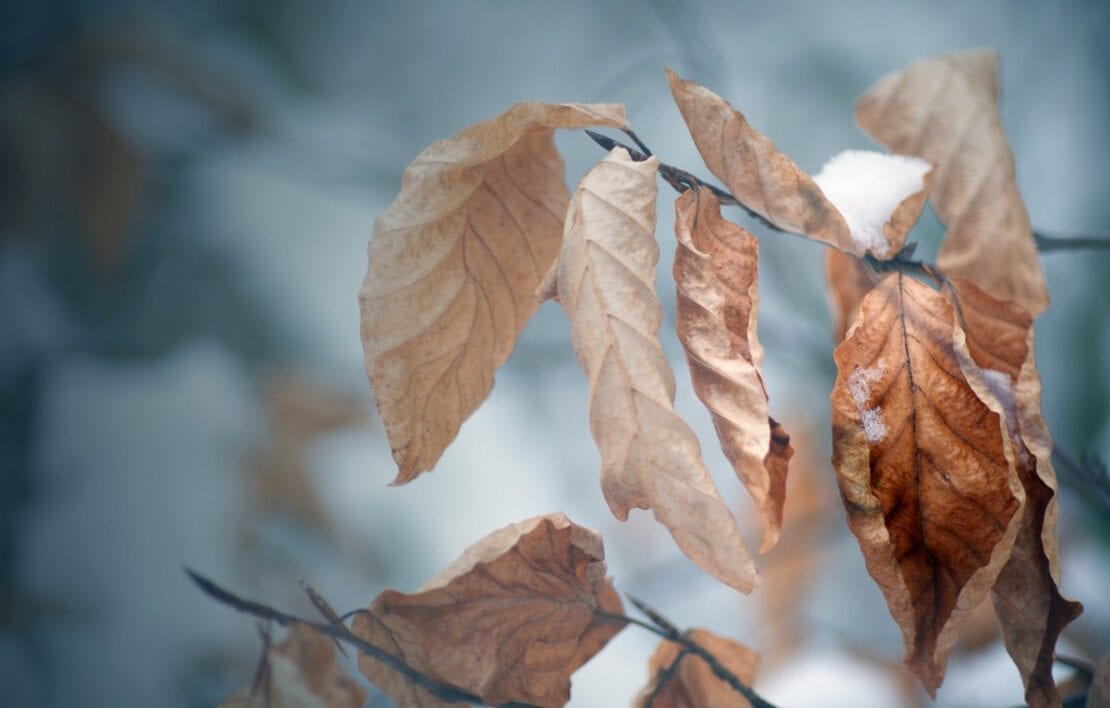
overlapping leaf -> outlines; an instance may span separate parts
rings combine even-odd
[[[451,138],[431,145],[405,170],[400,194],[376,220],[369,246],[369,265],[359,296],[367,373],[399,468],[395,483],[405,483],[434,465],[463,422],[490,393],[495,369],[506,361],[523,326],[538,306],[532,292],[559,252],[562,223],[569,197],[564,181],[562,161],[553,144],[553,129],[625,125],[622,107],[614,105],[520,103],[491,120],[471,126]]]
[[[681,646],[668,640],[662,640],[649,660],[649,683],[636,702],[640,708],[742,708],[750,706],[749,702],[727,683],[716,676],[708,664],[698,656],[686,653]],[[690,639],[705,649],[739,680],[750,686],[758,669],[760,659],[759,654],[737,642],[704,629],[695,629],[690,632]]]
[[[1040,411],[1041,386],[1034,355],[1032,322],[1028,311],[1017,304],[998,301],[964,279],[949,278],[950,287],[967,337],[968,351],[977,365],[986,370],[996,396],[1004,403],[1018,474],[1026,496],[1022,522],[1010,559],[1002,568],[991,594],[1005,644],[1021,674],[1026,690],[1026,702],[1035,707],[1059,705],[1060,698],[1052,677],[1055,644],[1062,629],[1082,611],[1082,606],[1061,596],[1059,592],[1060,571],[1055,528],[1058,510],[1056,478],[1051,462],[1052,441]]]
[[[722,449],[735,471],[749,491],[763,520],[763,553],[776,543],[782,524],[788,462],[793,453],[788,433],[768,415],[768,399],[761,373],[764,352],[756,336],[758,305],[758,240],[744,229],[723,219],[715,196],[707,189],[687,191],[676,200],[676,236],[678,243],[673,269],[677,290],[677,332],[686,352],[694,390],[710,412]]]
[[[835,352],[839,375],[831,397],[833,418],[833,457],[850,527],[860,543],[869,572],[881,588],[905,639],[907,663],[932,694],[941,682],[948,654],[969,611],[985,598],[1009,556],[1021,519],[1022,492],[1012,461],[1006,454],[1007,438],[997,401],[981,400],[977,368],[965,369],[966,348],[951,305],[939,293],[898,273],[883,280],[864,298],[857,326]]]
[[[704,464],[696,436],[674,411],[674,378],[657,339],[664,314],[653,285],[659,250],[654,237],[657,159],[634,162],[624,149],[616,148],[582,179],[570,205],[557,273],[557,291],[571,322],[575,352],[590,384],[590,428],[602,456],[601,486],[615,516],[624,521],[632,508],[651,509],[686,555],[726,584],[747,593],[756,585],[756,571],[741,541],[734,518],[720,496]]]
[[[1014,162],[1004,134],[998,107],[997,55],[992,51],[973,51],[939,56],[917,61],[902,71],[883,77],[861,98],[856,108],[859,126],[892,151],[920,156],[936,166],[929,196],[939,217],[949,228],[938,255],[938,264],[945,273],[970,278],[996,298],[1018,302],[1036,316],[1047,307],[1048,299],[1040,260],[1033,240],[1028,215],[1016,185]]]
[[[834,249],[827,249],[825,255],[825,269],[827,293],[834,320],[834,342],[840,343],[856,320],[862,300],[880,280],[880,276],[862,260]]]
[[[596,608],[620,614],[620,602],[605,576],[604,552],[599,534],[571,523],[563,514],[551,514],[511,525],[492,534],[470,547],[459,559],[413,594],[385,590],[366,612],[356,616],[352,631],[436,682],[477,696],[492,705],[515,701],[537,705],[562,705],[569,699],[570,675],[597,652],[623,626],[594,618]],[[358,659],[361,671],[401,706],[441,706],[445,703],[385,664],[365,654]]]

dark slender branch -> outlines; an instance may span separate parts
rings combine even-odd
[[[690,649],[683,647],[676,655],[670,664],[661,671],[657,676],[656,681],[649,694],[644,701],[644,708],[652,708],[656,699],[674,677],[683,659],[692,652]]]
[[[437,682],[374,645],[355,635],[344,625],[318,623],[303,619],[251,600],[240,597],[187,568],[186,573],[200,589],[214,599],[239,611],[286,626],[301,624],[311,627],[323,634],[351,645],[364,654],[386,665],[435,697],[446,702],[465,702],[475,704],[484,704],[480,697]],[[519,707],[528,704],[510,703],[503,705]]]
[[[594,616],[639,626],[681,646],[690,653],[699,657],[707,664],[716,676],[746,698],[753,708],[776,708],[738,678],[710,652],[689,637],[688,633],[679,631],[676,626],[657,611],[638,599],[629,596],[629,600],[650,619],[652,623],[644,622],[631,617],[595,610]]]
[[[1068,472],[1070,477],[1076,481],[1079,489],[1085,493],[1094,492],[1096,497],[1106,506],[1110,507],[1110,476],[1104,462],[1094,454],[1088,454],[1081,459],[1057,443],[1053,449],[1053,456]]]
[[[1052,236],[1039,232],[1034,232],[1033,237],[1039,251],[1043,253],[1068,250],[1089,249],[1110,249],[1110,238],[1104,238],[1084,236],[1068,237]]]
[[[1069,667],[1074,669],[1084,675],[1084,678],[1089,681],[1093,679],[1096,668],[1091,662],[1078,658],[1066,655],[1056,654],[1055,661]]]

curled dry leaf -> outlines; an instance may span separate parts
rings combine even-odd
[[[834,354],[839,372],[831,398],[833,423],[833,459],[851,530],[857,536],[870,574],[881,588],[905,639],[906,661],[932,695],[942,680],[946,659],[970,610],[984,599],[1009,556],[1021,519],[1022,492],[1008,449],[998,401],[981,399],[983,386],[969,357],[951,305],[938,292],[899,273],[881,281],[863,301],[859,322]]]
[[[768,415],[768,399],[761,373],[764,352],[756,336],[758,305],[758,240],[748,232],[722,218],[717,200],[709,189],[689,190],[677,198],[675,227],[678,244],[673,269],[677,290],[677,331],[686,353],[695,393],[710,412],[723,451],[751,495],[762,518],[763,542],[760,552],[768,551],[777,541],[782,524],[788,462],[793,453],[788,433]]]
[[[518,522],[493,533],[467,549],[461,557],[411,595],[388,590],[378,596],[367,612],[356,615],[351,631],[437,682],[476,695],[491,706],[514,701],[537,705],[562,705],[570,698],[570,674],[601,649],[623,625],[594,619],[595,608],[621,613],[620,603],[606,577],[602,539],[596,532],[573,524],[561,513]],[[446,704],[386,665],[364,654],[358,659],[361,671],[401,706],[441,706]]]
[[[1052,440],[1040,411],[1041,384],[1034,360],[1032,318],[1026,309],[1015,303],[998,301],[966,280],[951,276],[949,291],[960,315],[971,357],[986,372],[997,397],[1003,402],[1016,458],[1018,476],[1026,495],[1021,526],[1010,558],[1002,569],[992,591],[992,599],[1005,644],[1019,670],[1026,689],[1026,702],[1033,707],[1060,705],[1060,697],[1052,676],[1056,640],[1063,628],[1080,614],[1083,606],[1059,594],[1060,568],[1055,527],[1058,513],[1056,476],[1051,463]]]
[[[863,260],[834,249],[827,249],[825,255],[825,269],[827,293],[834,320],[834,335],[836,344],[842,342],[848,331],[855,322],[859,314],[859,307],[864,298],[881,279],[880,275]]]
[[[267,648],[257,684],[243,687],[221,705],[225,708],[360,708],[365,704],[366,695],[362,688],[337,665],[332,640],[306,625],[297,624],[289,632],[286,639],[279,644]]]
[[[472,126],[425,149],[404,172],[400,194],[376,220],[368,248],[369,266],[359,294],[366,368],[399,470],[395,484],[401,484],[432,468],[461,425],[491,391],[494,370],[508,359],[520,331],[538,306],[533,292],[558,253],[568,196],[562,162],[553,142],[554,129],[626,125],[621,105],[518,103],[496,118]]]
[[[741,541],[735,519],[720,496],[704,464],[696,436],[674,410],[675,380],[657,338],[664,314],[653,284],[660,250],[654,238],[657,159],[635,162],[624,149],[616,148],[581,180],[568,211],[563,248],[558,263],[557,282],[561,303],[571,320],[574,349],[590,384],[590,426],[602,459],[601,484],[606,499],[615,516],[624,521],[632,508],[652,509],[656,519],[669,530],[681,550],[701,567],[735,589],[748,593],[757,583],[756,571]]]
[[[857,121],[861,128],[893,152],[917,155],[937,166],[928,195],[940,219],[949,227],[940,249],[936,263],[947,274],[971,278],[994,297],[1019,303],[1036,316],[1047,307],[1048,300],[1043,271],[1031,231],[1028,215],[1016,185],[1014,163],[1003,129],[998,107],[997,56],[993,51],[976,51],[944,55],[917,61],[904,70],[881,78],[857,103]]]
[[[649,683],[636,701],[639,708],[742,708],[751,705],[746,699],[714,674],[709,665],[698,656],[684,653],[681,646],[668,640],[662,640],[649,660]],[[705,649],[742,682],[750,686],[754,680],[760,661],[759,654],[742,644],[704,629],[693,629],[689,638]]]

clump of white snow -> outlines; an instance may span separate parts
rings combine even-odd
[[[861,367],[856,369],[849,377],[847,381],[848,390],[857,408],[867,441],[871,444],[879,442],[885,438],[887,430],[881,416],[881,407],[868,408],[867,404],[871,396],[870,389],[871,385],[879,379],[885,366],[881,363],[872,368]]]
[[[870,248],[877,257],[886,257],[890,248],[882,229],[900,203],[910,196],[924,189],[924,178],[931,168],[929,163],[917,157],[859,150],[846,150],[832,157],[813,178],[824,194],[841,213],[848,225],[854,242],[863,252]]]

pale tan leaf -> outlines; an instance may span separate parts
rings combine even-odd
[[[602,647],[620,627],[596,625],[593,610],[620,611],[611,586],[606,579],[602,539],[596,532],[573,524],[562,514],[551,514],[507,526],[476,543],[446,569],[411,595],[388,590],[379,595],[367,612],[356,615],[352,631],[438,683],[479,696],[485,702],[492,705],[513,701],[539,705],[562,705],[570,698],[570,674]],[[386,665],[364,654],[358,660],[361,671],[401,706],[441,706],[445,704]]]
[[[1043,271],[1031,231],[1029,219],[1015,181],[1014,162],[1006,140],[998,108],[997,57],[993,51],[973,51],[926,58],[881,79],[857,102],[857,121],[862,129],[894,152],[917,155],[937,166],[928,195],[941,221],[949,228],[936,260],[944,273],[969,278],[996,298],[1018,302],[1036,316],[1047,307],[1048,300]]]
[[[1056,640],[1063,628],[1080,614],[1083,607],[1059,594],[1060,571],[1055,527],[1058,514],[1056,475],[1051,463],[1052,440],[1040,411],[1041,385],[1034,358],[1032,319],[1028,311],[1015,303],[998,301],[964,279],[949,277],[950,291],[967,335],[968,349],[976,364],[986,370],[997,397],[1003,402],[1014,449],[1018,474],[1026,495],[1022,524],[1009,561],[1004,565],[991,593],[1005,645],[1021,674],[1027,703],[1034,708],[1059,705],[1060,697],[1052,676]]]
[[[659,249],[654,237],[657,159],[634,162],[626,151],[617,147],[581,180],[568,211],[563,248],[558,263],[558,293],[572,324],[573,343],[579,363],[590,382],[590,428],[602,456],[601,489],[613,513],[623,522],[632,508],[652,509],[656,519],[670,531],[680,549],[701,567],[730,586],[749,593],[757,581],[756,572],[740,538],[735,519],[720,496],[704,464],[696,436],[674,410],[674,378],[657,338],[664,314],[653,284]]]
[[[258,685],[247,685],[220,705],[229,708],[362,708],[366,700],[366,695],[362,688],[335,663],[335,647],[329,638],[306,625],[298,624],[291,629],[283,642],[267,648],[261,680]]]
[[[834,335],[836,344],[842,342],[847,333],[858,317],[860,304],[865,296],[880,281],[881,276],[868,266],[865,261],[835,249],[827,249],[825,255],[825,267],[827,294],[834,319]]]
[[[749,124],[745,117],[725,100],[695,82],[683,79],[668,68],[667,75],[673,95],[697,148],[709,170],[720,179],[738,200],[780,228],[818,240],[850,253],[862,254],[863,250],[854,242],[847,222],[808,175],[787,156],[777,150],[773,142]]]
[[[1089,688],[1086,704],[1086,708],[1105,708],[1110,705],[1110,653],[1106,653],[1100,660],[1097,665],[1092,683]]]
[[[1009,555],[1019,526],[1024,495],[1007,452],[1008,439],[997,401],[981,399],[983,386],[971,361],[951,305],[939,293],[899,273],[882,280],[863,300],[859,322],[835,353],[839,374],[831,397],[833,418],[833,457],[850,527],[860,543],[869,572],[882,590],[905,639],[906,661],[932,695],[942,680],[946,659],[970,610],[985,598]]]
[[[636,706],[656,708],[745,708],[751,704],[727,683],[716,676],[708,664],[697,655],[687,654],[679,658],[682,646],[668,640],[662,640],[649,660],[649,682],[637,700]],[[751,686],[757,672],[760,660],[759,654],[740,643],[704,629],[693,629],[689,638],[705,649],[745,685]]]
[[[758,241],[752,234],[722,218],[716,198],[709,189],[688,190],[675,201],[677,245],[673,271],[677,289],[677,331],[686,353],[695,393],[710,412],[723,452],[751,495],[763,521],[762,554],[775,545],[781,529],[788,462],[793,452],[787,432],[769,416],[767,395],[761,372],[764,352],[756,336],[759,300],[758,283]]]
[[[532,293],[558,254],[568,197],[561,160],[553,141],[554,129],[625,125],[621,105],[518,103],[497,117],[472,126],[425,149],[404,172],[400,194],[376,220],[368,248],[369,266],[359,294],[366,369],[399,469],[395,484],[401,484],[432,468],[461,425],[491,391],[494,370],[508,359],[520,331],[538,306]]]

